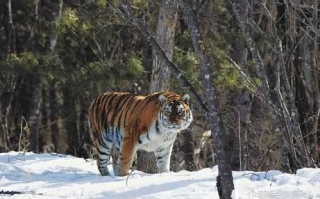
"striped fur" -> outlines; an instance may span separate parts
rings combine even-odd
[[[177,133],[187,128],[193,120],[192,113],[188,105],[189,95],[181,96],[171,92],[160,92],[145,96],[135,96],[128,93],[112,92],[108,92],[102,94],[95,99],[89,109],[89,123],[91,134],[93,138],[97,154],[97,164],[101,175],[110,175],[107,166],[110,162],[110,157],[112,155],[115,175],[123,176],[127,175],[132,163],[135,154],[137,150],[154,151],[158,167],[160,172],[169,172],[170,160],[173,144],[176,138]]]

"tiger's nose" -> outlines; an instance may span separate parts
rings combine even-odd
[[[180,118],[177,116],[178,117],[171,118],[171,123],[175,125],[179,125],[181,122]]]
[[[179,116],[170,116],[170,119],[172,123],[178,122],[179,120]]]

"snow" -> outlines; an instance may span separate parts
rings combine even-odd
[[[50,198],[55,199],[90,198],[125,199],[129,198],[144,199],[205,199],[210,198],[215,199],[219,199],[216,188],[216,177],[218,173],[217,167],[204,169],[194,172],[183,171],[158,174],[148,174],[138,171],[133,171],[129,177],[101,176],[98,171],[94,160],[87,160],[67,155],[55,154],[37,154],[29,152],[25,153],[19,152],[10,152],[8,153],[0,153],[0,199],[4,198],[17,199],[33,198],[38,199]],[[320,169],[309,168],[305,168],[297,171],[296,175],[283,173],[275,170],[265,172],[239,171],[233,172],[235,188],[233,195],[233,199],[260,199],[264,198],[281,199],[320,199]]]

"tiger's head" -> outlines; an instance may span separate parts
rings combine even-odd
[[[179,131],[183,130],[188,128],[191,123],[193,119],[193,116],[189,106],[189,101],[190,97],[187,93],[182,97],[179,95],[170,93],[172,94],[168,95],[163,94],[159,95],[160,109],[158,116],[158,119],[162,128],[164,128],[168,130]]]

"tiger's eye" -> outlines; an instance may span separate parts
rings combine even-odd
[[[185,111],[181,110],[177,113],[181,116],[184,116],[184,112]]]

